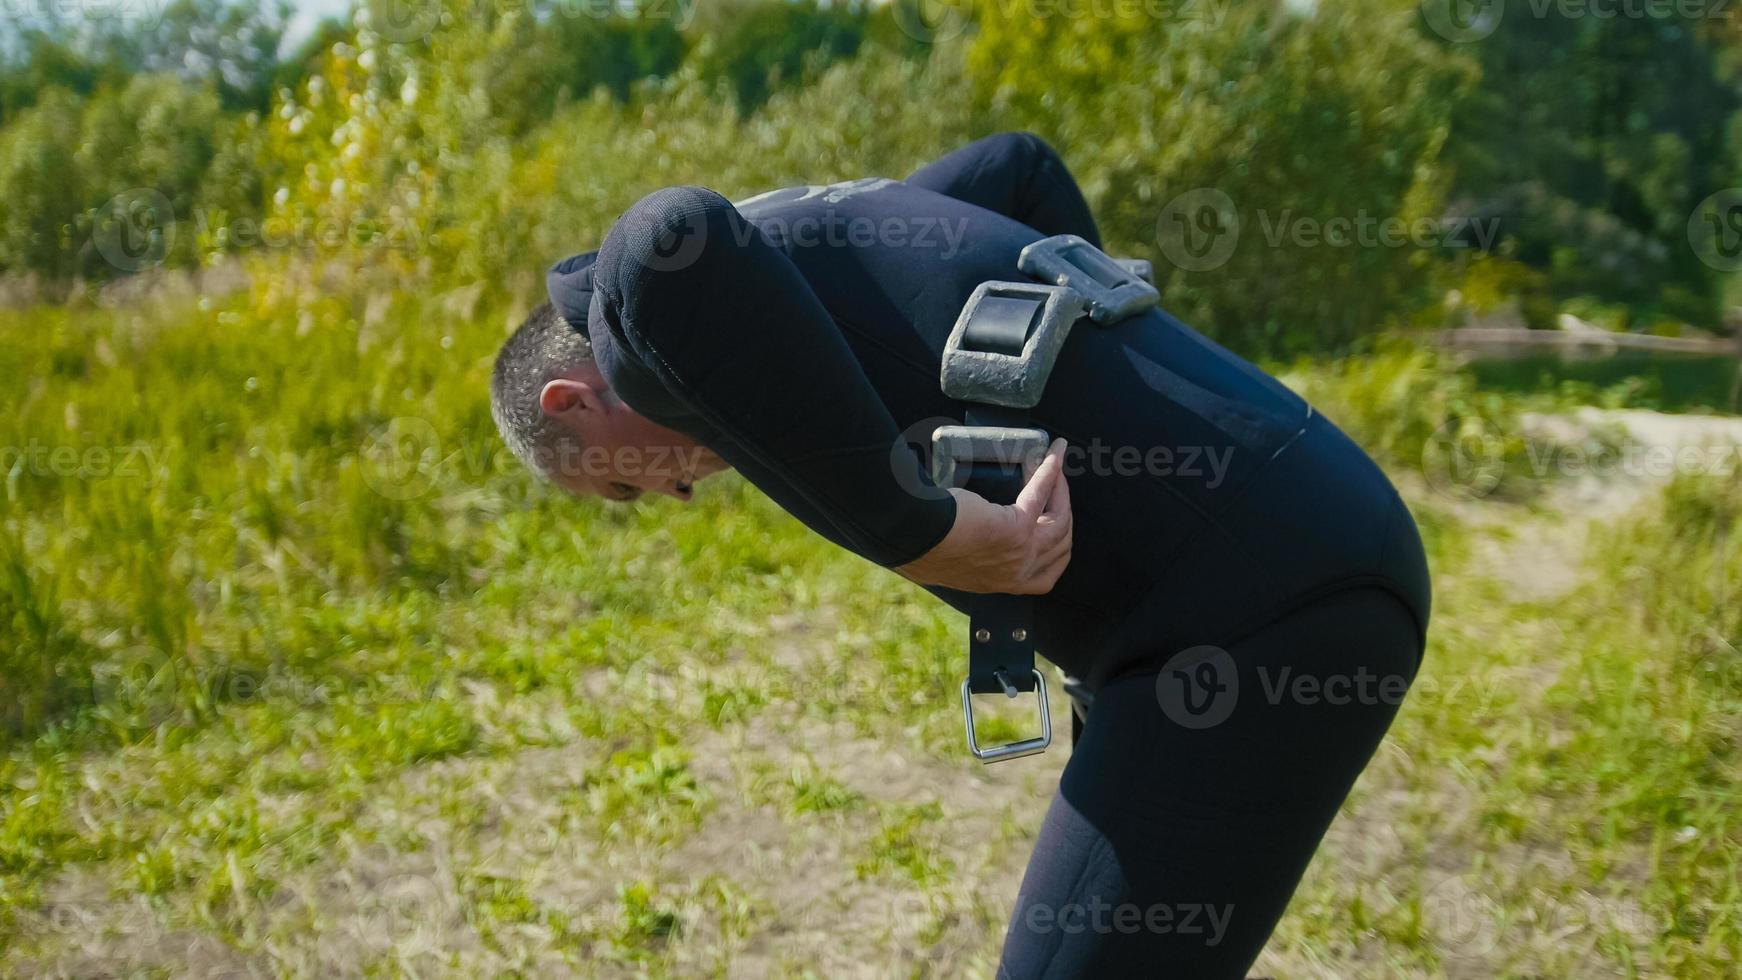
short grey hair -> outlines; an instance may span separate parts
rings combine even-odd
[[[500,434],[514,455],[541,477],[551,478],[554,461],[574,458],[584,447],[554,419],[546,415],[539,404],[542,390],[552,379],[571,378],[582,368],[593,363],[591,343],[547,302],[535,309],[504,344],[495,361],[491,386],[491,411]]]

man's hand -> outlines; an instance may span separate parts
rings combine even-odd
[[[950,489],[957,502],[957,515],[950,531],[929,553],[895,570],[913,582],[975,593],[1038,595],[1050,592],[1069,563],[1072,551],[1072,519],[1068,483],[1063,472],[1065,441],[1057,439],[1012,506],[997,505],[968,490]]]

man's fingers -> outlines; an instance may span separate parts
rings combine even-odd
[[[1049,459],[1059,459],[1060,467],[1044,512],[1035,521],[1033,528],[1035,565],[1043,568],[1067,554],[1071,548],[1074,520],[1070,507],[1068,480],[1062,469],[1065,442],[1061,439],[1055,441],[1049,452]]]
[[[1064,515],[1049,515],[1038,518],[1033,527],[1034,543],[1033,552],[1038,555],[1049,554],[1063,544],[1068,544],[1071,538],[1073,523],[1068,514]]]
[[[1063,461],[1062,439],[1055,441],[1033,475],[1024,487],[1013,506],[1030,522],[1043,513],[1052,496],[1054,486],[1062,471]]]
[[[1057,439],[1051,444],[1046,455],[1013,505],[1030,522],[1045,512],[1052,499],[1056,484],[1062,475],[1065,440]]]
[[[1056,479],[1053,491],[1049,499],[1046,513],[1056,515],[1062,514],[1068,516],[1070,512],[1070,494],[1068,477],[1063,468],[1064,440],[1060,439],[1054,444],[1058,448],[1061,464],[1059,474]]]

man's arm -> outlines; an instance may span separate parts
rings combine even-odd
[[[598,255],[589,323],[597,351],[619,346],[657,392],[645,391],[644,401],[660,400],[661,422],[697,435],[768,495],[823,536],[915,581],[968,592],[1035,594],[1049,591],[1070,560],[1072,536],[1068,493],[1062,473],[1062,446],[1056,446],[1015,506],[1000,506],[966,490],[943,491],[932,485],[837,327],[794,265],[721,196],[698,188],[668,188],[640,201],[615,225]]]
[[[1076,234],[1100,248],[1101,241],[1094,219],[1078,185],[1055,150],[1033,133],[1001,133],[973,142],[916,171],[905,182],[1011,217],[1047,235]]]
[[[669,402],[677,402],[712,438],[709,445],[773,498],[821,533],[876,563],[892,568],[912,561],[940,543],[955,522],[956,499],[931,484],[838,328],[796,267],[722,196],[699,188],[679,187],[656,191],[627,211],[605,239],[594,268],[591,333],[603,331],[671,396],[660,420],[688,430],[684,420],[673,420]]]

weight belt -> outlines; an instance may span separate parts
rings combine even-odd
[[[944,394],[964,403],[964,424],[939,427],[933,434],[931,461],[934,481],[939,487],[966,487],[996,504],[1013,504],[1049,446],[1049,434],[1033,425],[1029,412],[1039,401],[1058,355],[1072,328],[1084,317],[1105,328],[1159,303],[1148,261],[1113,259],[1077,235],[1060,235],[1034,242],[1022,251],[1017,267],[1035,282],[988,281],[978,286],[965,305],[944,348],[941,377]],[[1051,718],[1045,678],[1035,664],[1033,597],[986,593],[971,598],[968,676],[960,689],[969,750],[984,763],[1043,753],[1051,743]],[[1041,734],[1035,737],[986,748],[976,738],[972,697],[981,694],[1002,694],[1011,699],[1028,692],[1037,693]]]

